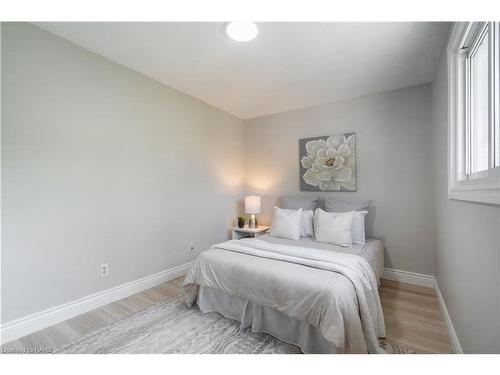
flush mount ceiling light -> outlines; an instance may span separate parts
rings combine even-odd
[[[255,38],[258,33],[258,29],[256,24],[252,22],[228,22],[225,29],[227,35],[232,39],[236,41],[244,42],[249,41]]]

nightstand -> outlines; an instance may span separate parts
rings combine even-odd
[[[250,228],[246,226],[244,228],[234,227],[232,229],[232,239],[234,239],[238,240],[244,238],[255,238],[262,235],[266,234],[270,228],[271,227],[265,226],[259,226],[256,228]]]

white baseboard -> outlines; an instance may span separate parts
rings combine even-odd
[[[435,280],[434,288],[441,311],[444,320],[447,327],[450,340],[454,353],[459,354],[463,354],[463,350],[455,330],[450,316],[449,314],[442,295],[439,288],[437,281]]]
[[[437,281],[434,276],[393,269],[385,268],[383,274],[382,278],[425,287],[434,288],[443,319],[447,327],[450,341],[452,346],[453,352],[459,354],[463,354],[463,351],[446,306],[438,285]]]
[[[382,278],[395,281],[426,287],[433,288],[435,283],[435,278],[431,275],[422,274],[406,271],[399,270],[395,269],[385,268],[383,274]]]
[[[60,305],[8,322],[2,325],[0,331],[0,336],[2,344],[22,337],[45,328],[92,310],[116,301],[184,275],[190,267],[193,262],[189,262],[127,283]]]

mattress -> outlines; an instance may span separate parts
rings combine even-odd
[[[216,311],[225,316],[242,322],[242,327],[249,327],[258,332],[266,332],[282,340],[299,346],[306,353],[372,353],[381,351],[375,338],[385,336],[382,313],[376,291],[376,282],[383,269],[383,243],[370,238],[365,245],[358,245],[348,248],[316,242],[308,237],[295,241],[264,235],[255,240],[230,241],[215,245],[210,249],[201,253],[186,276],[183,286],[186,293],[186,303],[190,306],[197,301],[202,312]],[[343,257],[343,253],[356,255],[363,259]],[[296,251],[290,250],[294,246],[298,247]],[[366,270],[372,275],[367,278]],[[363,313],[366,319],[360,319]]]
[[[258,239],[271,243],[302,247],[308,247],[323,250],[358,255],[365,259],[371,266],[378,280],[382,277],[384,266],[384,245],[380,240],[369,238],[364,245],[356,244],[349,248],[326,243],[317,242],[309,237],[302,237],[298,240],[293,240],[276,237],[266,234],[265,235],[259,236]]]

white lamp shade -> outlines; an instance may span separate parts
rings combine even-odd
[[[261,197],[259,196],[249,196],[245,197],[245,213],[248,214],[260,214],[261,210]]]

